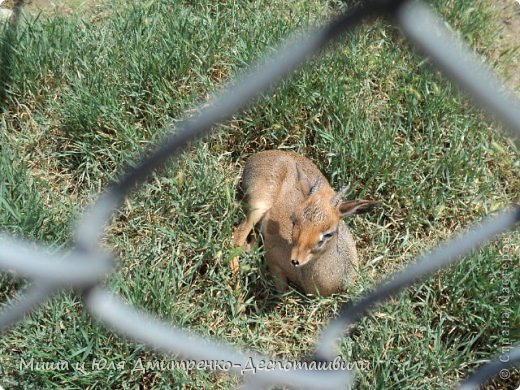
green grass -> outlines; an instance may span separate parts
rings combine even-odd
[[[196,143],[129,197],[108,230],[107,243],[120,256],[120,269],[106,280],[107,288],[168,321],[232,344],[289,359],[303,358],[312,351],[317,335],[344,302],[355,298],[429,248],[488,213],[519,199],[519,149],[419,56],[413,53],[397,29],[381,19],[346,36],[331,50],[260,99],[257,104],[216,129],[213,134]],[[295,29],[322,21],[341,7],[340,3],[314,0],[237,2],[230,1],[186,2],[161,0],[96,6],[89,15],[27,18],[17,31],[8,92],[0,121],[0,225],[3,230],[60,247],[68,244],[76,218],[102,189],[164,135],[167,124],[189,115],[209,94]],[[342,357],[370,365],[356,377],[358,388],[451,388],[486,360],[500,352],[501,347],[520,338],[519,234],[509,233],[424,283],[419,283],[369,313],[342,343]],[[231,230],[245,214],[235,195],[240,169],[249,154],[269,148],[293,149],[314,160],[336,187],[350,183],[349,197],[368,197],[382,202],[382,207],[368,216],[347,221],[357,240],[362,263],[359,280],[342,295],[326,298],[309,298],[293,290],[283,296],[276,293],[263,263],[261,247],[244,256],[239,284],[227,266],[234,253],[230,241]],[[228,376],[196,371],[135,371],[133,363],[165,359],[140,345],[125,340],[93,320],[75,294],[66,291],[3,335],[0,346],[0,384],[7,388],[58,386],[62,388],[160,386],[227,388],[238,381]],[[496,48],[497,29],[489,1],[437,1],[433,4],[491,65],[502,65],[508,57]],[[20,370],[20,361],[69,361],[69,370]],[[0,292],[5,302],[27,283],[3,273]],[[509,382],[496,380],[495,386],[511,387],[520,380],[517,371]],[[85,370],[71,367],[84,362]]]

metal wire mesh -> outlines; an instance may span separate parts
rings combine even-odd
[[[311,369],[303,367],[291,367],[280,360],[277,369],[259,371],[254,375],[243,372],[242,368],[249,363],[257,364],[268,357],[246,351],[241,351],[217,341],[206,340],[195,334],[163,322],[151,315],[127,305],[117,296],[103,289],[101,284],[114,268],[115,258],[100,248],[100,241],[104,228],[129,191],[142,182],[168,159],[179,153],[191,141],[209,132],[214,125],[228,119],[311,57],[316,55],[345,32],[374,17],[383,15],[389,17],[399,25],[406,36],[443,71],[445,75],[464,90],[479,104],[503,124],[512,137],[520,138],[520,105],[513,95],[503,90],[501,83],[457,36],[446,28],[439,17],[423,2],[412,0],[371,0],[356,6],[322,27],[301,34],[282,45],[271,60],[253,66],[237,80],[231,83],[212,99],[213,104],[200,110],[196,116],[181,122],[149,157],[145,158],[134,168],[128,170],[121,180],[111,185],[86,212],[78,222],[74,235],[76,244],[72,250],[49,253],[48,249],[36,243],[25,242],[5,235],[0,235],[0,267],[31,279],[35,282],[19,299],[0,313],[0,330],[3,331],[65,287],[72,287],[80,293],[91,314],[109,327],[131,339],[165,353],[201,361],[207,360],[226,361],[230,372],[245,377],[245,388],[259,388],[275,384],[307,388],[344,388],[352,383],[352,372],[330,364],[327,369]],[[412,283],[425,278],[441,268],[458,261],[464,255],[503,232],[514,228],[520,220],[520,206],[514,205],[468,229],[466,233],[450,240],[388,279],[354,304],[344,306],[338,317],[332,320],[318,340],[313,358],[315,362],[331,362],[338,346],[338,342],[349,325],[353,324],[377,303],[387,299]],[[502,359],[491,362],[475,372],[460,386],[464,389],[474,388],[506,367],[518,364],[520,357],[520,346],[510,350],[507,362]],[[7,76],[11,34],[15,30],[22,1],[18,1],[2,50],[3,69],[1,80],[4,93],[9,80]]]

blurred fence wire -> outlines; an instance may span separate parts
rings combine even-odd
[[[116,262],[112,254],[102,249],[100,244],[101,236],[112,215],[127,194],[170,158],[177,154],[193,140],[209,132],[215,124],[225,121],[245,107],[311,57],[318,54],[347,31],[377,16],[387,17],[399,26],[406,37],[448,77],[497,120],[513,138],[520,139],[520,104],[515,97],[504,89],[500,81],[439,17],[425,3],[415,0],[370,0],[354,6],[322,27],[307,31],[287,40],[269,60],[256,64],[213,97],[211,105],[201,108],[195,116],[175,126],[154,152],[124,174],[121,180],[112,184],[85,213],[76,224],[74,249],[66,251],[53,251],[39,244],[16,239],[5,234],[0,235],[0,268],[31,279],[35,283],[0,313],[0,331],[4,331],[64,288],[74,288],[82,297],[91,314],[111,328],[129,338],[164,353],[200,361],[227,361],[226,371],[244,377],[244,388],[255,389],[275,385],[317,389],[344,388],[353,383],[352,371],[333,361],[338,352],[339,341],[347,329],[375,305],[445,266],[459,261],[461,257],[503,232],[514,229],[520,220],[520,206],[514,205],[467,229],[465,233],[448,241],[382,283],[353,304],[346,304],[339,315],[324,330],[316,345],[315,352],[305,366],[266,357],[249,351],[241,351],[223,343],[203,338],[191,332],[160,321],[152,315],[129,306],[119,297],[102,288],[102,283],[114,268]],[[479,369],[461,384],[461,389],[474,389],[504,369],[518,364],[520,360],[520,347],[515,347]],[[9,84],[9,65],[12,57],[14,34],[23,2],[17,1],[3,40],[1,56],[0,93],[5,98]],[[258,366],[262,360],[277,362],[272,370],[260,370],[253,374],[242,369],[249,364]]]

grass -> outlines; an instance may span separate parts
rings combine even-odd
[[[520,162],[517,147],[419,56],[413,53],[397,29],[381,19],[349,34],[323,56],[313,61],[249,108],[196,143],[129,197],[107,232],[107,243],[120,256],[120,270],[107,279],[107,288],[168,321],[239,346],[290,359],[303,358],[311,352],[318,333],[345,302],[355,298],[429,248],[487,214],[518,199]],[[159,0],[95,6],[85,17],[63,15],[27,17],[17,31],[0,126],[0,223],[2,230],[60,247],[70,242],[74,221],[102,189],[164,135],[168,124],[194,112],[195,105],[206,102],[209,94],[296,29],[320,22],[346,5],[316,0],[236,2],[231,1],[187,2]],[[410,288],[369,313],[342,343],[342,357],[369,365],[357,375],[357,388],[450,388],[505,346],[520,338],[519,234],[505,234],[459,263]],[[362,263],[359,280],[342,294],[326,298],[306,297],[294,290],[281,296],[275,292],[258,248],[243,258],[239,285],[227,266],[234,253],[230,241],[231,230],[245,215],[235,193],[241,166],[248,155],[271,147],[299,151],[315,161],[336,188],[349,182],[349,197],[368,197],[382,202],[382,207],[372,214],[347,221],[357,240]],[[198,371],[133,370],[135,363],[167,359],[106,329],[89,315],[76,295],[65,291],[2,336],[0,347],[0,384],[7,388],[161,387],[226,388],[238,381],[228,376]],[[502,65],[509,58],[494,45],[498,32],[490,1],[437,1],[433,4],[492,66]],[[31,360],[69,363],[69,369],[32,370],[19,368],[21,360]],[[3,274],[0,291],[5,302],[28,282]],[[513,387],[520,379],[516,370],[508,381],[497,380],[492,386]]]

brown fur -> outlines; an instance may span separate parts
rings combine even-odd
[[[276,288],[280,291],[285,291],[288,280],[300,287],[305,293],[327,295],[341,291],[347,283],[355,278],[358,259],[354,240],[340,216],[354,214],[365,211],[373,207],[375,203],[368,201],[352,201],[344,203],[340,202],[341,193],[337,196],[325,177],[311,161],[304,157],[295,153],[276,150],[269,150],[252,155],[247,161],[243,172],[242,185],[249,208],[247,217],[235,230],[233,240],[235,246],[240,247],[244,245],[254,225],[261,221],[268,268],[275,279]]]

